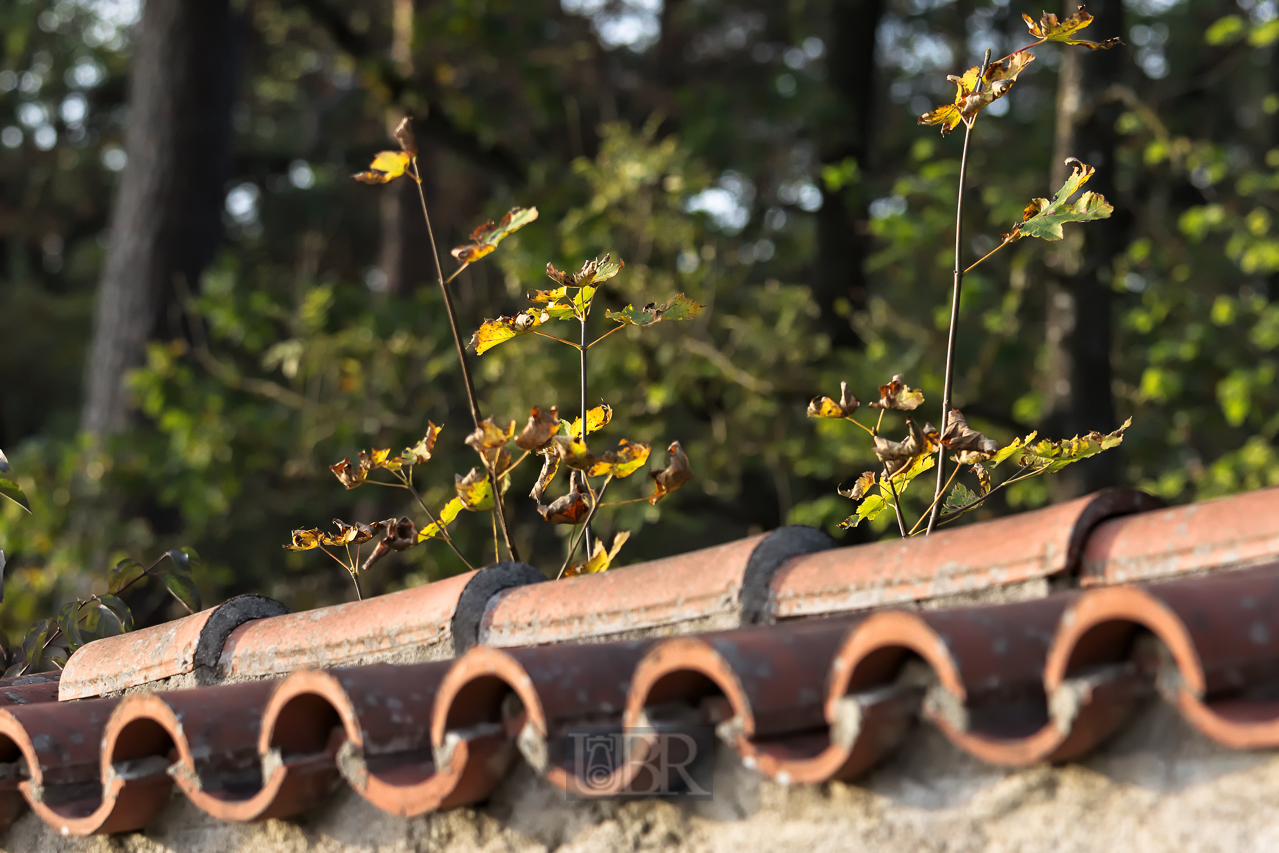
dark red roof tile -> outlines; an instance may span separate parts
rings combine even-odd
[[[993,589],[1075,570],[1089,534],[1098,523],[1114,516],[1152,509],[1161,505],[1156,499],[1135,490],[1110,489],[1048,508],[922,536],[832,550],[792,559],[772,578],[770,616],[779,619],[863,610],[894,604]]]
[[[63,696],[112,688],[151,672],[166,680],[213,659],[233,678],[255,678],[294,669],[287,678],[52,703],[59,679],[42,675],[0,682],[0,795],[0,821],[11,821],[25,803],[59,832],[79,835],[139,829],[161,810],[174,787],[212,817],[237,821],[291,816],[317,803],[340,778],[383,812],[408,816],[481,800],[492,792],[518,755],[566,792],[608,794],[609,786],[579,779],[564,736],[577,725],[641,732],[678,724],[713,725],[751,767],[784,783],[852,779],[888,757],[919,721],[935,726],[960,748],[987,762],[1016,766],[1074,758],[1096,747],[1130,715],[1140,698],[1156,689],[1201,732],[1230,748],[1279,747],[1279,560],[1230,572],[1270,554],[1274,490],[1186,510],[1163,510],[1097,522],[1147,505],[1138,494],[1112,491],[1041,512],[906,541],[819,553],[828,540],[794,530],[571,581],[508,589],[537,579],[527,567],[499,567],[351,605],[261,619],[236,628],[223,648],[208,614],[80,649],[61,678]],[[1075,571],[1081,552],[1096,558],[1085,587],[1012,603],[891,610],[806,620],[795,617],[977,590]],[[1105,586],[1123,571],[1207,573],[1136,586]],[[320,664],[460,654],[456,660],[325,668]],[[626,784],[640,767],[634,762],[610,768],[614,789]],[[712,626],[730,630],[668,638]],[[111,673],[126,656],[128,676]]]
[[[1243,567],[1279,559],[1279,486],[1222,499],[1159,510],[1110,520],[1101,524],[1089,539],[1084,555],[1081,581],[1084,586],[1130,582],[1197,572]]]

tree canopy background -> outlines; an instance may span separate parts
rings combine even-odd
[[[205,558],[197,577],[208,601],[252,590],[301,608],[346,599],[349,581],[319,557],[282,551],[290,528],[411,513],[399,491],[343,493],[326,466],[364,447],[411,445],[429,419],[446,427],[428,477],[427,502],[441,504],[469,460],[465,399],[410,184],[373,189],[351,181],[402,115],[414,116],[437,237],[445,250],[512,205],[537,205],[542,217],[453,285],[468,328],[521,306],[523,291],[544,286],[546,262],[567,269],[608,250],[628,264],[603,295],[611,309],[685,293],[708,307],[694,322],[621,332],[593,353],[590,396],[607,400],[628,438],[683,441],[698,477],[662,505],[633,504],[601,518],[598,531],[632,530],[622,563],[657,557],[789,523],[819,524],[851,543],[879,536],[885,525],[838,531],[850,504],[834,493],[874,459],[840,424],[805,420],[806,400],[846,381],[867,391],[897,372],[940,400],[959,140],[916,125],[917,115],[954,97],[945,76],[1029,42],[1020,15],[1042,10],[1017,0],[338,0],[53,0],[15,0],[0,7],[0,438],[35,512],[0,507],[9,596],[0,621],[10,631],[99,585],[113,559],[192,544]],[[1091,163],[1117,215],[1048,246],[1019,243],[966,278],[955,399],[974,425],[1001,440],[1037,428],[1058,438],[1135,419],[1124,446],[1050,488],[1035,481],[981,512],[1019,510],[1107,484],[1138,486],[1175,503],[1279,483],[1275,216],[1279,209],[1279,6],[1272,0],[1108,0],[1090,5],[1093,38],[1123,37],[1127,46],[1105,53],[1049,51],[976,123],[971,154],[966,253],[984,255],[1032,197],[1051,194],[1067,154]],[[576,355],[529,336],[472,360],[487,415],[522,421],[533,404],[575,412]],[[462,568],[447,548],[432,542],[379,565],[363,582],[374,592],[425,582]],[[527,554],[562,555],[554,530],[517,502],[516,537]],[[456,534],[477,554],[491,535],[486,521]],[[134,605],[143,621],[168,616],[162,593]]]

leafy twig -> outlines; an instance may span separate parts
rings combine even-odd
[[[954,249],[954,271],[952,301],[947,346],[940,431],[945,434],[951,408],[954,358],[957,335],[957,325],[964,271],[961,265],[963,229],[963,213],[967,165],[973,121],[966,121],[958,184],[956,222]],[[941,495],[946,477],[945,468],[946,447],[938,447],[937,477],[933,504],[930,511],[926,534],[933,532],[940,514],[940,504],[936,497]],[[991,51],[987,49],[974,90],[980,94],[983,79],[990,62]]]

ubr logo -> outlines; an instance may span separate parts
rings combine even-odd
[[[613,797],[645,797],[711,799],[715,732],[710,727],[648,728],[619,729],[602,727],[581,727],[567,730],[565,745],[572,773],[567,793],[570,799]]]

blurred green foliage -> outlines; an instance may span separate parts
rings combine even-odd
[[[470,152],[419,131],[426,184],[442,249],[462,242],[472,226],[515,205],[537,205],[542,217],[453,285],[464,326],[522,306],[524,290],[546,286],[545,263],[568,269],[607,250],[628,264],[599,297],[608,310],[685,293],[708,307],[695,321],[620,332],[592,353],[590,395],[614,406],[614,433],[642,441],[681,439],[698,477],[658,507],[635,503],[601,519],[599,534],[628,529],[627,563],[791,522],[835,528],[850,504],[834,492],[874,460],[839,424],[805,420],[806,400],[837,387],[872,388],[897,373],[940,400],[959,140],[914,127],[919,112],[954,95],[946,79],[992,47],[1014,49],[1025,42],[1021,3],[887,2],[880,24],[873,158],[820,163],[816,142],[839,126],[841,103],[827,80],[826,23],[832,1],[619,4],[460,0],[418,6],[403,107],[422,118],[428,102],[475,143]],[[423,482],[428,504],[441,505],[472,460],[461,442],[470,422],[420,225],[403,217],[405,287],[390,291],[383,263],[381,193],[348,180],[385,143],[392,95],[378,70],[389,48],[392,3],[358,0],[332,5],[374,53],[352,58],[303,4],[266,0],[244,5],[248,33],[224,251],[191,296],[181,335],[155,342],[133,382],[137,426],[97,449],[76,436],[83,358],[110,197],[122,163],[131,4],[104,0],[13,1],[0,9],[0,439],[34,512],[0,506],[0,543],[8,558],[9,594],[0,622],[8,632],[105,587],[106,568],[122,556],[193,544],[205,559],[195,576],[208,602],[252,590],[303,608],[347,597],[346,577],[280,547],[293,528],[411,513],[398,491],[341,491],[326,466],[364,447],[412,444],[430,419],[445,428]],[[1115,204],[1128,247],[1107,272],[1115,301],[1114,386],[1120,418],[1135,419],[1121,453],[1124,481],[1178,502],[1279,483],[1276,365],[1279,271],[1279,83],[1273,3],[1133,0],[1127,4],[1129,70],[1108,95],[1123,102]],[[975,427],[1003,441],[1037,427],[1043,415],[1045,253],[1072,251],[1069,233],[1063,247],[1016,244],[966,278],[955,399]],[[1032,197],[1048,194],[1056,86],[1055,62],[1047,51],[974,135],[967,230],[974,258],[991,249]],[[844,305],[863,346],[837,349],[810,292],[823,190],[868,211],[870,289],[864,305]],[[576,354],[528,336],[472,360],[486,414],[522,421],[533,404],[575,410]],[[461,565],[443,544],[429,543],[383,563],[362,582],[373,593],[454,573]],[[515,519],[523,552],[560,554],[555,532],[527,511]],[[132,604],[140,623],[179,613],[161,596]],[[471,554],[492,538],[486,519],[455,534]],[[1048,500],[1035,480],[1008,498],[1018,508]],[[889,518],[843,537],[871,537]]]

